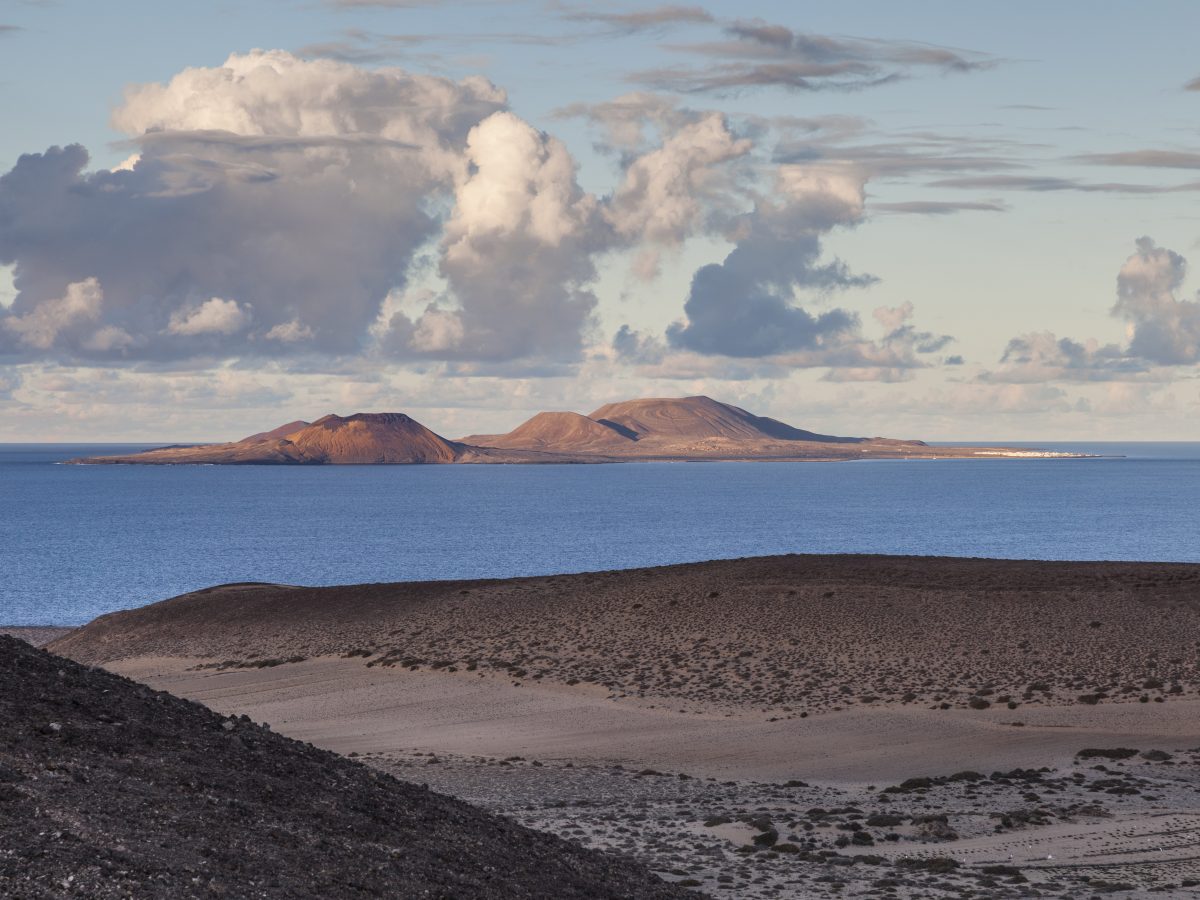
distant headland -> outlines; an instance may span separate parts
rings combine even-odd
[[[923,441],[870,437],[846,437],[810,432],[701,395],[696,397],[636,399],[604,405],[587,416],[572,412],[541,412],[506,434],[475,434],[456,440],[444,438],[403,413],[357,413],[346,417],[330,414],[311,422],[295,421],[230,443],[164,447],[126,455],[72,459],[73,464],[194,464],[289,465],[609,463],[639,461],[757,461],[887,459],[1074,457],[1079,454],[1002,447],[930,446]]]

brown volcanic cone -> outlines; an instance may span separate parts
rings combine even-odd
[[[346,417],[328,415],[308,425],[289,430],[286,437],[269,437],[291,427],[287,426],[233,443],[203,446],[162,448],[128,456],[91,458],[73,461],[94,464],[371,464],[454,463],[470,448],[441,437],[406,415],[399,413],[359,413]]]
[[[497,435],[475,435],[463,439],[463,443],[507,449],[531,449],[564,452],[599,452],[623,448],[632,444],[636,438],[619,426],[601,423],[575,412],[541,412],[507,434]]]
[[[835,443],[856,443],[863,439],[822,435],[795,428],[772,418],[756,416],[740,408],[716,401],[705,395],[683,398],[649,398],[606,404],[591,414],[590,418],[600,423],[620,428],[637,435],[638,439],[650,437],[674,440],[701,440],[713,438],[736,440],[790,440]]]
[[[406,415],[399,413],[372,414],[360,413],[345,418],[334,415],[322,417],[308,427],[290,435],[289,442],[308,460],[337,464],[410,463],[454,463],[461,451],[461,447],[441,437]]]

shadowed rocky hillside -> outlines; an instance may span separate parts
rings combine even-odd
[[[7,897],[169,898],[232,897],[342,898],[346,897],[449,898],[669,898],[695,895],[667,885],[630,860],[586,849],[266,730],[243,717],[225,718],[201,706],[36,649],[13,638],[0,635],[0,895]]]

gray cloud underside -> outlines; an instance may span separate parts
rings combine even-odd
[[[1188,82],[1184,85],[1184,90],[1191,91],[1200,91],[1200,76]]]
[[[400,60],[421,60],[441,69],[444,57],[437,47],[467,47],[480,44],[501,43],[508,45],[551,46],[568,45],[596,35],[556,35],[506,32],[441,34],[437,33],[411,33],[395,34],[372,32],[361,29],[345,29],[340,38],[306,44],[296,49],[296,54],[305,58],[326,58],[354,64],[384,63]],[[432,48],[421,52],[422,47]]]
[[[498,43],[509,45],[545,46],[549,47],[575,44],[583,41],[628,36],[644,31],[661,30],[673,25],[710,23],[714,19],[706,10],[695,6],[667,5],[641,11],[617,13],[580,9],[563,9],[558,17],[570,22],[596,25],[600,28],[557,34],[524,32],[422,33],[393,34],[372,32],[356,28],[343,30],[342,38],[307,44],[295,50],[300,56],[329,58],[352,63],[375,63],[413,57],[437,59],[437,54],[414,54],[415,48],[426,45],[463,46]],[[359,6],[388,6],[387,1],[360,0]]]
[[[621,13],[606,12],[597,10],[566,8],[559,13],[563,19],[570,21],[602,24],[611,28],[614,32],[628,34],[646,30],[656,30],[671,25],[712,23],[714,19],[710,12],[698,6],[672,5],[664,5],[645,10]]]
[[[998,172],[1028,168],[1021,154],[1045,150],[1041,144],[995,138],[983,139],[974,136],[926,131],[905,131],[887,134],[872,134],[870,120],[852,117],[820,117],[808,119],[783,117],[762,122],[762,127],[776,129],[781,135],[772,157],[779,163],[810,163],[822,160],[853,161],[874,177],[901,177],[921,172],[941,173]]]
[[[756,20],[736,22],[724,26],[724,40],[666,45],[668,51],[705,58],[704,65],[660,67],[630,74],[627,80],[660,89],[686,93],[734,93],[748,88],[773,86],[798,91],[835,90],[856,90],[890,83],[923,68],[946,72],[967,72],[996,65],[998,61],[983,54],[918,43],[854,38],[840,38],[802,33]]]
[[[384,148],[394,150],[421,150],[419,145],[370,133],[318,135],[246,135],[220,130],[174,130],[149,132],[121,143],[120,146],[141,148],[148,151],[156,151],[168,147],[179,149],[244,151],[248,155],[291,151],[300,152],[312,149],[329,148]],[[495,105],[488,104],[479,106],[476,115],[491,110]]]
[[[822,261],[822,237],[837,227],[853,227],[863,219],[865,174],[853,166],[781,166],[770,199],[760,199],[754,210],[743,220],[735,247],[721,263],[703,266],[694,274],[684,306],[685,318],[666,329],[665,344],[671,349],[702,355],[758,360],[791,368],[822,366],[873,369],[875,378],[885,377],[885,370],[923,367],[918,355],[936,352],[950,342],[951,337],[919,331],[909,323],[913,307],[877,310],[875,314],[887,332],[879,343],[865,339],[858,314],[842,308],[809,309],[800,304],[799,292],[821,295],[875,283],[874,276],[853,274],[841,260]],[[619,332],[613,346],[620,355],[646,364],[660,354],[657,342],[626,329]]]
[[[1006,205],[998,202],[978,201],[902,201],[894,202],[871,203],[871,209],[876,211],[900,214],[933,215],[944,215],[967,211],[1003,212],[1009,210]]]
[[[1109,183],[1099,183],[1087,182],[1076,179],[1044,176],[997,175],[993,176],[950,178],[930,182],[931,187],[1042,192],[1073,191],[1091,193],[1135,194],[1162,194],[1200,190],[1200,181],[1164,186],[1113,182]]]
[[[1097,165],[1160,168],[1200,169],[1200,152],[1154,150],[1150,148],[1132,151],[1081,155],[1075,158],[1079,161]]]
[[[445,5],[449,0],[325,0],[325,5],[337,9],[366,9],[373,8],[388,9],[406,9]],[[489,2],[489,0],[474,0],[475,4]]]
[[[1057,380],[1092,382],[1124,380],[1141,375],[1149,369],[1146,361],[1132,357],[1124,349],[1112,344],[1095,347],[1067,338],[1059,338],[1053,334],[1045,332],[1026,334],[1010,339],[999,362],[1007,368],[999,371],[982,373],[979,380],[994,383],[1034,383],[1052,379]]]

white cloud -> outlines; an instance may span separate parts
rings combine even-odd
[[[432,305],[413,322],[399,312],[391,321],[389,344],[399,354],[431,355],[447,359],[499,361],[527,358],[573,360],[580,355],[583,333],[597,302],[587,286],[595,277],[592,255],[606,245],[598,220],[596,198],[582,191],[576,182],[574,161],[561,141],[540,132],[510,112],[494,113],[470,131],[466,143],[467,174],[457,183],[454,207],[445,225],[441,246],[440,272],[450,289],[445,304]]]
[[[1137,240],[1137,251],[1126,260],[1118,275],[1118,301],[1111,312],[1129,322],[1130,339],[1129,354],[1163,365],[1188,365],[1200,362],[1200,300],[1183,300],[1176,297],[1185,279],[1187,264],[1182,256],[1168,249],[1159,247],[1148,236]]]
[[[754,146],[750,140],[736,138],[728,128],[724,116],[714,112],[680,128],[655,149],[635,158],[626,169],[622,182],[605,208],[605,214],[619,238],[642,249],[634,269],[643,278],[653,277],[658,272],[658,253],[661,247],[676,247],[697,230],[714,208],[727,205],[724,197],[731,189],[730,179],[721,172],[722,165],[748,154]]]
[[[0,319],[0,323],[24,345],[40,350],[47,350],[54,346],[60,335],[78,324],[94,322],[100,317],[104,296],[98,280],[92,277],[82,281],[70,283],[62,296],[37,302],[25,315],[12,315]]]
[[[136,340],[123,329],[116,326],[105,325],[89,337],[83,340],[81,345],[88,350],[107,354],[112,352],[125,350],[135,345]]]
[[[1025,333],[1009,340],[997,370],[984,372],[981,380],[997,382],[1034,382],[1051,380],[1094,381],[1170,380],[1170,367],[1193,366],[1200,363],[1200,299],[1188,300],[1177,297],[1186,277],[1187,262],[1179,253],[1157,246],[1149,237],[1138,238],[1135,252],[1123,262],[1117,278],[1117,301],[1110,312],[1126,321],[1127,343],[1124,347],[1113,343],[1102,345],[1094,339],[1078,341],[1045,331]]]
[[[268,340],[278,341],[287,344],[292,344],[311,340],[315,335],[313,329],[296,319],[292,319],[274,326],[263,336]]]
[[[172,314],[168,328],[168,332],[175,335],[190,336],[210,334],[223,335],[230,335],[245,329],[251,320],[248,308],[243,308],[234,300],[214,297],[196,307],[180,310]]]

